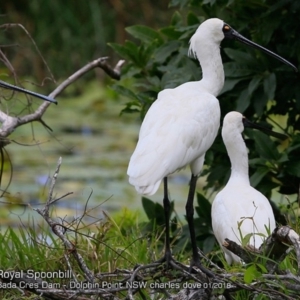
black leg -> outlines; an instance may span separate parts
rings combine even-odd
[[[194,206],[193,206],[195,190],[196,187],[197,177],[192,175],[190,183],[190,187],[187,201],[186,206],[186,215],[189,228],[191,241],[192,247],[192,252],[193,258],[192,256],[193,261],[195,261],[200,260],[197,247],[196,240],[193,217],[194,215]]]
[[[170,219],[171,207],[168,195],[168,188],[167,177],[165,177],[164,180],[164,195],[163,202],[165,218],[165,259],[167,263],[168,264],[172,258],[170,243],[170,227],[169,223]]]
[[[188,197],[186,205],[186,215],[189,228],[191,241],[192,249],[192,257],[191,266],[195,265],[196,266],[203,272],[210,277],[214,277],[213,273],[203,267],[200,261],[200,257],[198,253],[198,250],[196,240],[196,236],[195,232],[193,216],[194,216],[194,207],[193,205],[196,186],[198,176],[191,175],[190,187]]]
[[[167,177],[165,177],[164,180],[164,193],[163,204],[164,208],[165,226],[165,252],[163,257],[157,261],[155,262],[159,263],[166,262],[167,268],[169,267],[173,260],[170,243],[170,227],[169,222],[171,211],[171,207],[168,195],[168,188]]]

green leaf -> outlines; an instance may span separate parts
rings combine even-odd
[[[178,221],[176,216],[175,216],[171,219],[170,224],[170,229],[173,234],[174,231],[175,233],[178,228]]]
[[[188,26],[195,25],[200,25],[200,23],[197,15],[191,12],[189,12],[187,16],[187,24]]]
[[[245,236],[240,237],[242,238],[242,246],[244,247],[249,244],[249,242],[251,238],[254,234],[252,233],[250,233]],[[242,224],[241,225],[242,227]]]
[[[127,60],[132,60],[133,57],[132,56],[133,53],[129,50],[125,46],[114,43],[108,43],[108,44],[118,55]]]
[[[176,10],[172,17],[171,21],[171,25],[175,26],[176,24],[177,26],[180,25],[182,22],[182,18],[181,14],[177,11]]]
[[[167,43],[156,49],[156,50],[154,53],[154,60],[159,63],[165,63],[168,57],[172,55],[174,52],[178,51],[179,48],[181,44],[179,41],[172,41],[168,43]]]
[[[270,73],[264,80],[264,91],[267,96],[268,96],[268,100],[273,100],[275,96],[276,84],[276,77],[274,73]]]
[[[215,243],[216,244],[214,235],[211,235],[209,236],[203,241],[203,245],[202,249],[204,253],[208,253],[212,251],[214,247]]]
[[[182,33],[177,30],[174,26],[167,26],[169,27],[165,27],[159,30],[162,34],[163,34],[168,38],[171,40],[177,40],[181,37]]]
[[[134,43],[131,41],[126,40],[124,44],[124,48],[125,48],[128,54],[133,60],[134,62],[134,58],[138,56],[139,51],[139,47]]]
[[[251,186],[255,188],[261,181],[269,172],[270,171],[268,167],[259,167],[255,172],[250,178],[250,180]]]
[[[243,79],[238,78],[240,79],[229,79],[225,80],[225,82],[222,90],[219,94],[219,96],[224,93],[228,91],[230,91],[234,88],[236,84],[242,80]]]
[[[265,109],[268,99],[267,95],[264,92],[262,88],[258,88],[253,94],[251,98],[254,100],[252,102],[255,109],[255,111],[258,116],[262,116],[265,110]]]
[[[234,77],[232,78],[240,77],[244,77],[253,74],[253,70],[243,64],[238,63],[234,62],[226,62],[228,63],[224,63],[224,68],[226,76],[227,77]]]
[[[137,45],[130,41],[126,41],[124,45],[120,45],[113,43],[109,43],[108,45],[118,54],[122,57],[129,61],[132,61],[135,65],[136,66],[143,66],[148,62],[149,58],[148,56],[152,54],[151,51],[153,52],[153,47],[149,46],[145,48],[144,46],[138,47]],[[147,51],[150,51],[150,54],[147,53]],[[145,58],[142,56],[146,56]]]
[[[138,59],[138,65],[144,68],[151,65],[153,63],[152,60],[154,52],[157,46],[154,42],[153,44],[146,46],[144,45],[140,47],[140,49]]]
[[[295,176],[300,178],[300,161],[294,161],[287,164],[287,173]]]
[[[159,216],[163,216],[164,214],[164,210],[162,205],[158,203],[154,202],[148,198],[142,197],[142,205],[145,212],[149,220],[151,220],[155,219]]]
[[[161,87],[160,82],[161,82],[159,78],[160,77],[154,76],[150,77],[148,77],[148,82],[154,87],[156,87],[160,88]]]
[[[224,51],[230,59],[231,59],[237,62],[242,65],[244,65],[250,61],[254,59],[252,57],[250,54],[243,51],[231,49],[232,48],[225,48]]]
[[[132,25],[134,26],[127,27],[125,30],[134,37],[141,40],[142,42],[149,43],[154,43],[152,42],[157,41],[162,42],[163,41],[161,36],[159,32],[156,31],[149,27],[142,25]]]
[[[251,81],[249,84],[248,88],[248,92],[250,96],[257,88],[262,79],[261,76],[255,76]]]
[[[137,102],[127,102],[125,108],[122,109],[120,114],[122,115],[124,113],[134,113],[139,112],[141,111],[140,106],[141,105]]]
[[[119,94],[132,99],[139,100],[137,96],[137,95],[127,88],[123,86],[116,84],[112,86],[112,89],[118,93]]]
[[[250,284],[251,283],[256,279],[260,278],[262,276],[261,272],[258,271],[255,264],[251,264],[246,270],[244,274],[244,280],[246,284]]]
[[[201,194],[199,193],[197,193],[197,203],[198,205],[195,209],[201,221],[206,223],[210,225],[211,223],[211,204],[208,199]]]
[[[245,88],[240,94],[237,100],[236,107],[236,111],[243,113],[248,107],[250,104],[250,96],[248,92],[248,88]]]
[[[274,143],[270,138],[270,137],[263,133],[258,131],[256,131],[254,135],[255,145],[257,151],[260,155],[260,156],[269,160],[278,161],[276,160],[280,159],[280,155]]]
[[[281,156],[277,162],[280,163],[281,163],[285,162],[289,160],[289,158],[286,152],[282,153],[280,153]]]
[[[211,6],[217,1],[215,0],[203,0],[203,4],[210,4]]]
[[[171,7],[180,6],[180,8],[182,8],[186,6],[189,2],[189,0],[171,0],[169,6]]]
[[[196,25],[187,26],[178,28],[176,29],[180,32],[181,32],[180,40],[189,40],[193,34],[194,34],[198,27],[198,24]],[[188,45],[188,41],[186,44]]]
[[[268,273],[268,271],[264,265],[260,264],[257,263],[257,265],[256,263],[257,267],[259,267],[262,273],[266,273],[264,274]]]

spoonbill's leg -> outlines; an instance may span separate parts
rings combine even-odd
[[[169,264],[172,259],[173,261],[172,254],[170,244],[170,229],[169,222],[171,210],[171,206],[170,201],[168,195],[168,184],[167,177],[164,177],[164,192],[163,205],[164,209],[165,225],[165,253],[163,257],[156,262],[166,262],[166,263],[169,268]]]
[[[168,264],[172,258],[172,256],[170,244],[170,226],[169,221],[170,223],[171,206],[170,201],[168,195],[168,186],[167,177],[165,177],[164,180],[164,196],[163,201],[165,220],[165,259],[167,263]]]
[[[214,277],[214,274],[210,271],[204,268],[201,263],[196,241],[196,236],[195,232],[193,216],[194,216],[194,205],[193,205],[196,186],[198,176],[194,176],[192,173],[190,184],[190,187],[188,195],[188,197],[186,205],[186,215],[189,228],[191,241],[192,249],[192,254],[191,267],[194,266],[198,267],[205,274],[210,277]]]

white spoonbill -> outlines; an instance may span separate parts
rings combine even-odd
[[[128,168],[129,181],[136,189],[138,193],[146,195],[153,195],[164,178],[164,196],[163,200],[166,224],[166,235],[165,256],[159,261],[166,261],[167,265],[173,260],[170,249],[169,230],[170,202],[168,198],[167,181],[167,176],[189,165],[192,173],[190,184],[190,189],[186,205],[186,215],[190,232],[193,255],[190,266],[197,265],[201,270],[206,271],[201,265],[196,242],[193,220],[194,209],[193,201],[197,179],[203,166],[205,154],[212,144],[218,132],[220,120],[220,110],[219,103],[216,97],[223,88],[224,80],[224,72],[220,52],[220,43],[225,38],[235,39],[246,44],[262,50],[296,69],[291,63],[270,51],[254,43],[242,36],[220,19],[212,18],[202,23],[190,40],[190,52],[198,58],[202,69],[203,78],[199,81],[185,83],[173,89],[166,89],[160,92],[157,99],[152,105],[148,111],[141,126],[138,143],[131,157]]]
[[[57,105],[57,101],[54,99],[47,96],[45,96],[41,94],[27,90],[23,88],[19,87],[16,86],[5,82],[1,80],[0,81],[0,87],[7,89],[8,89],[24,93],[41,99],[49,102],[56,103]]]
[[[213,202],[211,214],[212,216],[212,225],[215,237],[225,253],[226,261],[230,264],[233,262],[241,262],[240,258],[222,246],[226,238],[241,244],[241,239],[249,234],[253,234],[248,243],[258,249],[265,238],[259,234],[268,237],[267,228],[272,232],[275,228],[275,221],[273,211],[267,198],[262,194],[250,185],[248,170],[248,156],[246,146],[242,136],[245,127],[250,127],[266,131],[270,135],[281,138],[286,136],[261,127],[249,121],[241,114],[237,112],[230,112],[224,117],[222,132],[222,136],[231,164],[231,173],[230,178],[223,190],[217,194]],[[241,225],[238,230],[238,223]]]

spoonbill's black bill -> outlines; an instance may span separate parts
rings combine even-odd
[[[225,38],[238,40],[239,41],[245,44],[260,50],[275,58],[284,63],[287,65],[291,66],[296,72],[298,71],[297,67],[285,59],[271,51],[265,48],[258,44],[257,44],[246,38],[240,34],[235,30],[228,25],[229,24],[224,24],[223,29],[223,33],[224,31]]]
[[[1,80],[0,81],[0,87],[7,89],[13,90],[15,91],[24,93],[41,99],[45,101],[51,102],[57,104],[57,101],[54,99],[47,96],[45,96],[41,94],[27,90],[23,88],[19,87],[16,86],[5,82]]]
[[[271,129],[264,127],[256,123],[250,121],[244,117],[243,119],[243,123],[244,127],[252,128],[255,129],[259,130],[264,133],[279,139],[284,140],[288,138],[288,136],[287,135],[272,131]]]

